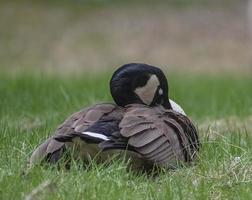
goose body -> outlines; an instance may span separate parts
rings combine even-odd
[[[131,68],[134,64],[130,64],[122,67],[113,74],[110,84],[112,96],[117,104],[99,104],[89,107],[78,112],[69,117],[63,124],[58,127],[54,134],[37,148],[33,153],[30,159],[30,163],[33,164],[45,160],[50,163],[56,163],[68,148],[75,148],[76,156],[87,162],[94,158],[99,161],[105,161],[114,155],[115,152],[124,154],[131,159],[131,164],[138,169],[148,168],[154,165],[170,168],[175,168],[179,162],[190,162],[194,160],[196,154],[199,149],[199,142],[196,129],[193,124],[185,114],[182,108],[177,104],[168,98],[166,91],[169,88],[161,87],[157,80],[160,81],[159,77],[155,73],[146,78],[149,80],[141,80],[140,86],[130,85],[126,83],[120,85],[122,81],[118,82],[118,80],[133,78],[119,70]],[[144,66],[144,72],[153,73],[153,71],[148,71],[148,64],[146,69]],[[132,97],[132,90],[137,94]],[[160,96],[166,93],[163,100]],[[154,75],[156,76],[152,80],[148,82]],[[131,86],[131,92],[127,87]],[[149,66],[151,70],[154,67]],[[137,64],[141,66],[145,64]],[[156,90],[151,92],[148,90]],[[158,101],[157,105],[154,101]],[[123,99],[121,99],[120,92]]]

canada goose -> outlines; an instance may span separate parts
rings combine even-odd
[[[177,166],[178,162],[191,162],[199,149],[199,144],[197,132],[192,122],[186,117],[184,112],[181,107],[168,98],[168,85],[166,77],[159,68],[144,64],[138,63],[125,64],[116,71],[111,78],[110,85],[111,94],[116,104],[98,104],[80,111],[69,117],[63,124],[59,126],[54,135],[41,144],[33,153],[30,159],[31,164],[44,160],[53,163],[57,162],[61,157],[63,152],[69,147],[74,146],[78,148],[78,157],[86,161],[94,157],[100,160],[104,160],[108,159],[107,155],[113,154],[114,151],[119,151],[127,152],[127,156],[131,158],[134,168],[142,168],[155,165],[164,166],[168,168]]]

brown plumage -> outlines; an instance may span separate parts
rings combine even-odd
[[[125,65],[120,68],[114,73],[110,82],[111,95],[117,104],[98,104],[80,111],[72,115],[61,125],[58,128],[53,135],[38,147],[33,153],[30,159],[31,166],[44,160],[50,163],[55,163],[63,157],[65,151],[74,148],[74,157],[88,162],[92,159],[103,162],[108,160],[116,154],[122,154],[131,159],[132,166],[136,169],[151,168],[155,165],[168,168],[172,168],[176,167],[181,163],[189,163],[194,160],[199,149],[199,142],[196,128],[186,115],[181,107],[168,98],[168,83],[165,76],[162,71],[158,68],[144,64],[135,63]]]
[[[94,157],[99,160],[104,161],[108,159],[108,156],[114,155],[114,150],[124,153],[126,149],[130,153],[126,155],[132,159],[133,168],[144,168],[153,165],[163,166],[169,168],[173,168],[177,166],[179,162],[190,162],[194,159],[199,147],[199,144],[196,129],[188,118],[174,111],[165,109],[161,106],[153,108],[145,105],[137,104],[130,104],[125,109],[112,104],[99,104],[83,110],[74,114],[70,117],[56,130],[55,135],[47,140],[35,150],[31,157],[31,163],[35,163],[39,160],[45,159],[49,162],[54,163],[61,158],[65,148],[77,146],[78,157],[86,161]],[[107,132],[106,136],[109,140],[101,140],[97,138],[81,134],[102,121],[112,125],[114,127],[103,127]]]
[[[172,110],[168,110],[160,106],[152,108],[141,104],[131,104],[126,107],[123,117],[119,124],[119,137],[124,137],[126,140],[128,148],[135,152],[145,161],[160,166],[164,166],[169,168],[177,166],[178,162],[190,162],[194,159],[199,148],[199,143],[196,129],[192,123],[187,117]],[[100,144],[99,146],[104,149],[112,149],[116,142],[111,139]]]
[[[36,149],[32,154],[30,159],[30,163],[33,164],[38,163],[43,160],[45,160],[51,163],[54,163],[58,161],[61,157],[63,152],[65,151],[67,144],[63,142],[60,142],[54,139],[57,137],[67,136],[73,133],[76,133],[81,132],[85,130],[99,120],[100,118],[116,109],[116,106],[112,104],[98,104],[94,106],[87,108],[75,113],[65,120],[65,122],[58,127],[55,132],[53,136],[52,136],[36,148]]]

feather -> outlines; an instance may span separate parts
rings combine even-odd
[[[154,124],[150,122],[141,122],[143,123],[139,123],[133,126],[129,126],[122,129],[120,133],[125,137],[130,137],[137,134],[138,133],[146,130],[156,128],[152,125]]]
[[[32,154],[30,160],[30,164],[33,165],[39,163],[43,160],[47,159],[46,160],[53,163],[60,159],[62,153],[66,147],[65,142],[72,142],[74,137],[79,137],[78,133],[83,132],[89,127],[94,124],[103,116],[108,114],[114,110],[117,106],[110,104],[98,104],[94,106],[87,108],[75,113],[65,120],[65,122],[59,126],[52,137],[48,139],[36,148]],[[90,142],[90,137],[86,139]]]
[[[78,144],[82,141],[83,148],[79,148],[81,155],[90,156],[94,157],[99,151],[113,152],[113,150],[136,152],[131,155],[137,155],[137,159],[132,157],[133,161],[141,159],[143,165],[157,164],[159,166],[167,166],[165,167],[175,166],[181,161],[189,162],[193,160],[195,155],[198,150],[199,143],[196,129],[190,120],[185,116],[171,110],[167,110],[161,107],[150,107],[138,104],[128,105],[125,110],[114,106],[112,110],[111,104],[107,107],[103,108],[102,103],[79,112],[73,115],[67,120],[56,130],[55,135],[47,140],[35,150],[31,158],[31,162],[35,162],[38,158],[44,158],[49,162],[53,163],[60,159],[66,147],[65,143],[75,143],[75,138],[80,138]],[[89,150],[89,144],[97,146],[95,150],[93,146]],[[91,158],[84,158],[85,161]]]
[[[139,133],[129,138],[129,144],[136,147],[141,147],[149,143],[158,138],[162,135],[159,130],[158,131],[155,127],[154,129],[149,129],[145,131]]]
[[[152,142],[142,147],[138,148],[138,151],[142,153],[140,154],[144,154],[147,155],[160,148],[163,144],[167,142],[167,139],[164,137],[160,137],[158,138]]]

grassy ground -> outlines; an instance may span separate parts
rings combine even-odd
[[[252,116],[252,80],[248,78],[239,78],[231,76],[209,76],[168,74],[171,97],[182,105],[199,127],[202,146],[198,163],[194,166],[173,171],[165,171],[155,178],[151,178],[144,175],[136,175],[126,171],[126,166],[121,162],[117,161],[109,166],[105,166],[93,164],[86,169],[80,168],[78,163],[74,163],[70,172],[42,167],[35,167],[27,175],[21,175],[26,167],[26,162],[36,145],[42,141],[71,113],[85,106],[98,102],[111,101],[107,85],[109,78],[109,74],[93,75],[88,76],[84,74],[77,77],[61,77],[20,74],[15,77],[8,75],[0,74],[0,155],[0,199],[23,199],[40,185],[41,193],[35,195],[35,199],[208,199],[252,199],[252,137],[251,132]]]

